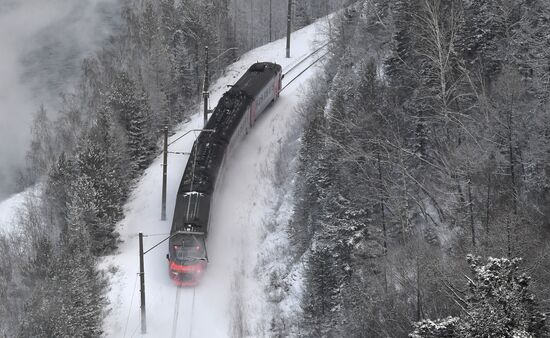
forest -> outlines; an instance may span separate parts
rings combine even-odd
[[[122,11],[119,25],[105,46],[82,62],[80,80],[72,92],[62,93],[63,107],[53,115],[45,106],[37,107],[31,131],[32,141],[26,157],[28,166],[20,173],[21,188],[32,186],[33,191],[19,212],[18,231],[0,236],[0,337],[98,337],[103,335],[102,323],[108,312],[106,293],[109,287],[105,270],[98,265],[102,257],[115,253],[121,241],[115,227],[124,215],[124,206],[132,189],[154,157],[158,155],[162,129],[167,126],[172,133],[179,123],[186,121],[196,110],[203,89],[205,46],[210,47],[210,80],[216,79],[228,64],[250,49],[286,35],[286,5],[278,1],[210,0],[165,0],[155,1],[121,0]],[[334,0],[312,1],[299,2],[295,30],[339,8],[343,2]],[[262,25],[269,13],[271,25]]]
[[[550,265],[548,241],[550,233],[550,156],[549,103],[550,3],[540,0],[439,1],[435,0],[377,0],[360,2],[332,24],[330,59],[326,61],[320,79],[312,86],[306,109],[308,119],[300,149],[293,219],[288,226],[294,260],[307,265],[301,315],[290,328],[276,328],[285,334],[314,337],[545,337],[549,335],[547,316],[550,312]]]
[[[550,312],[550,262],[548,242],[550,234],[550,142],[549,88],[550,50],[550,3],[544,0],[361,0],[334,17],[328,30],[330,51],[302,109],[307,120],[302,135],[295,176],[293,216],[287,227],[293,262],[306,266],[301,311],[292,323],[274,323],[267,336],[340,337],[542,337],[550,335],[547,316]],[[223,68],[248,50],[284,36],[286,28],[286,2],[266,0],[186,0],[124,1],[120,25],[104,48],[82,62],[81,79],[73,92],[63,94],[63,108],[52,118],[46,107],[37,107],[26,169],[20,174],[25,186],[35,186],[36,196],[28,198],[20,213],[19,232],[0,236],[0,335],[10,337],[102,337],[102,321],[108,314],[106,272],[99,267],[101,257],[115,253],[120,242],[116,227],[132,188],[159,151],[161,129],[167,125],[171,131],[192,114],[199,101],[204,77],[204,46],[208,46],[214,59],[210,73],[212,80],[223,73]],[[331,0],[294,0],[293,28],[297,29],[352,2]]]

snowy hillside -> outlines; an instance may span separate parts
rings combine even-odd
[[[18,214],[20,210],[24,205],[27,197],[31,197],[35,190],[36,189],[30,188],[25,191],[11,196],[0,203],[0,233],[9,233],[16,230],[17,220]]]
[[[286,146],[283,142],[288,129],[298,125],[295,111],[306,83],[315,73],[315,68],[311,68],[282,92],[278,101],[268,108],[228,162],[216,199],[207,246],[210,262],[203,281],[198,287],[178,289],[169,278],[166,259],[167,241],[145,255],[145,279],[147,322],[147,337],[218,337],[250,335],[257,336],[267,331],[266,301],[260,281],[263,277],[256,273],[258,254],[266,249],[260,247],[263,226],[270,216],[272,202],[277,199],[269,177],[276,151]],[[138,233],[143,231],[145,251],[168,236],[170,228],[176,193],[187,159],[186,155],[169,154],[168,164],[167,221],[160,221],[161,203],[162,158],[158,157],[144,174],[125,208],[126,217],[119,226],[122,242],[118,254],[104,258],[103,266],[110,272],[112,286],[110,291],[111,311],[103,325],[107,337],[132,337],[140,334]],[[292,58],[285,58],[285,40],[279,40],[251,51],[227,69],[226,76],[218,80],[211,88],[210,104],[213,108],[223,93],[256,61],[269,61],[281,64],[284,72],[323,44],[322,21],[292,34]],[[182,125],[178,133],[170,138],[174,140],[190,130],[202,127],[202,116],[198,107],[197,113],[189,122]],[[193,131],[171,146],[170,151],[189,152],[197,133]],[[300,65],[283,80],[283,86],[315,59],[314,58]]]

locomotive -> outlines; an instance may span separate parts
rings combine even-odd
[[[254,63],[237,82],[221,98],[205,126],[210,132],[201,132],[193,145],[178,191],[170,234],[168,260],[170,278],[179,286],[194,286],[198,284],[207,266],[208,258],[206,239],[208,234],[210,213],[212,209],[213,195],[225,161],[269,104],[277,99],[281,90],[282,68],[278,64],[266,62]]]

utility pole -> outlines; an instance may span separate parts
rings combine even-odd
[[[145,296],[145,290],[144,267],[144,263],[143,240],[143,234],[141,231],[139,234],[139,244],[140,266],[140,282],[141,304],[141,333],[146,334],[146,319]]]
[[[205,46],[205,70],[204,85],[203,89],[204,109],[204,122],[203,127],[206,127],[207,122],[208,118],[208,102],[209,94],[208,90],[209,86],[209,65],[208,58],[209,60],[208,46]]]
[[[164,136],[163,157],[163,170],[162,193],[162,200],[161,219],[162,221],[166,220],[166,199],[167,177],[167,158],[168,150],[167,152],[168,146],[168,126],[165,126],[163,132]]]
[[[269,3],[269,42],[272,42],[272,0],[270,0]]]
[[[290,58],[290,45],[291,25],[291,16],[292,4],[292,0],[288,0],[287,22],[287,32],[286,51],[286,57],[289,58]]]

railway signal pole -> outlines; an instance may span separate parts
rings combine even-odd
[[[206,127],[207,122],[208,118],[208,106],[209,90],[208,92],[209,84],[209,59],[208,46],[205,46],[205,69],[204,84],[203,88],[204,110],[204,122],[203,127]]]
[[[286,51],[286,58],[290,58],[290,45],[291,25],[291,18],[292,4],[292,0],[288,0],[287,22],[287,32]]]
[[[141,311],[141,334],[145,334],[147,330],[146,327],[146,317],[145,298],[145,294],[144,263],[143,240],[143,233],[139,232],[139,242],[140,264],[140,283],[141,305],[140,307]]]
[[[139,232],[139,247],[140,269],[140,288],[141,302],[140,306],[141,312],[141,334],[147,334],[146,321],[146,317],[145,294],[145,284],[144,261],[144,255],[150,251],[154,249],[164,242],[168,240],[176,234],[176,233],[169,236],[153,246],[146,251],[144,251],[143,244],[143,238],[144,236],[142,232]]]
[[[162,192],[162,200],[161,219],[162,221],[166,220],[166,199],[167,177],[167,158],[168,150],[167,152],[168,142],[168,126],[165,126],[163,132],[164,136],[163,159],[163,169]]]

